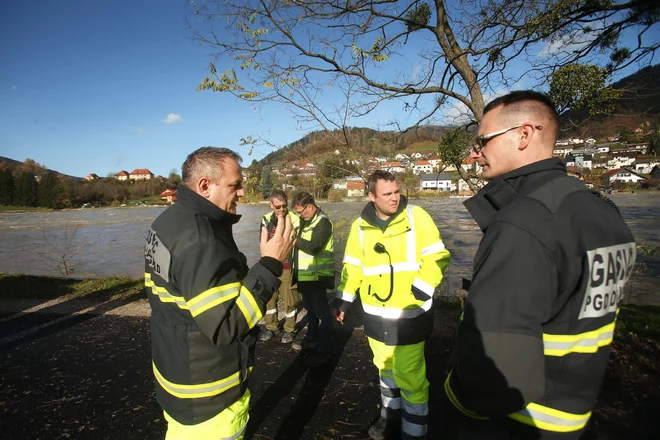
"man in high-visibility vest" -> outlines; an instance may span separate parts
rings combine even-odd
[[[296,314],[301,300],[296,285],[292,285],[292,255],[284,263],[282,276],[280,278],[281,284],[279,290],[275,292],[267,305],[266,313],[264,318],[266,329],[260,336],[260,341],[267,341],[274,337],[279,330],[278,307],[278,299],[282,298],[285,315],[285,321],[280,341],[284,344],[292,343],[296,322]],[[275,232],[280,216],[288,216],[291,220],[295,231],[299,226],[299,217],[287,209],[288,199],[286,193],[281,190],[273,190],[270,195],[270,207],[272,211],[263,216],[261,222],[260,243],[264,243],[271,239]]]
[[[335,276],[333,224],[327,216],[316,204],[312,195],[306,192],[302,191],[295,194],[292,201],[292,208],[300,218],[300,222],[294,254],[294,279],[302,296],[303,304],[307,311],[308,323],[307,336],[299,343],[295,341],[292,345],[293,350],[312,349],[316,350],[306,360],[307,365],[314,367],[321,365],[330,359],[333,353],[332,326],[333,322],[328,301],[327,292],[334,290]]]
[[[247,424],[250,393],[247,387],[247,379],[253,367],[255,343],[259,330],[257,324],[263,315],[266,304],[280,284],[283,262],[288,258],[296,237],[290,219],[282,217],[271,240],[261,244],[261,259],[250,268],[244,254],[240,252],[233,238],[232,227],[241,217],[236,214],[237,202],[244,194],[238,154],[226,148],[203,147],[190,154],[182,166],[182,181],[177,190],[178,201],[160,214],[152,224],[145,245],[145,282],[151,308],[152,367],[155,378],[156,398],[168,423],[166,440],[198,440],[242,439]]]
[[[545,95],[532,91],[517,91],[497,98],[486,106],[471,156],[483,169],[483,177],[490,182],[464,204],[484,233],[474,260],[473,277],[456,337],[455,363],[444,385],[449,408],[460,414],[462,439],[578,439],[584,431],[594,407],[605,374],[619,306],[625,285],[634,270],[637,249],[633,237],[614,204],[597,193],[589,190],[577,178],[567,176],[565,163],[552,155],[560,130],[559,117],[552,101]]]
[[[338,321],[343,321],[345,313],[359,294],[364,312],[364,329],[374,356],[374,364],[379,369],[382,405],[380,417],[369,429],[369,436],[375,440],[383,440],[399,429],[403,440],[427,438],[429,382],[427,381],[424,353],[425,341],[430,337],[433,326],[433,295],[450,260],[450,255],[433,220],[425,210],[409,203],[406,197],[400,194],[399,186],[393,174],[380,170],[373,173],[367,181],[370,201],[352,225],[346,246],[342,276],[337,292],[335,315]]]

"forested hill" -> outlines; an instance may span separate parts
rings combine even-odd
[[[590,116],[587,107],[576,110],[570,110],[562,114],[562,125],[565,129],[563,137],[591,137],[597,139],[623,131],[631,131],[638,127],[650,129],[654,125],[660,123],[660,64],[646,67],[633,74],[626,77],[612,85],[613,89],[623,90],[623,96],[615,102],[615,108],[611,115]]]
[[[0,164],[6,163],[9,169],[13,170],[18,167],[24,167],[25,162],[16,160],[2,156],[0,156]],[[81,177],[72,176],[61,173],[55,170],[49,169],[43,165],[39,165],[38,163],[31,160],[32,159],[27,159],[28,161],[32,161],[37,168],[45,169],[49,172],[54,174],[58,176],[63,176],[72,178],[77,180],[81,180]]]
[[[333,155],[338,151],[348,158],[347,151],[350,147],[351,156],[357,157],[363,155],[392,157],[399,151],[403,151],[413,144],[428,141],[434,141],[440,138],[447,128],[442,126],[425,126],[415,131],[411,130],[403,134],[392,131],[381,131],[360,127],[352,127],[347,129],[347,136],[350,140],[350,146],[346,145],[344,135],[340,130],[330,133],[322,131],[315,131],[308,134],[296,141],[267,155],[259,162],[263,165],[272,165],[301,160],[312,161]]]
[[[649,129],[660,122],[660,65],[646,67],[612,85],[615,89],[624,90],[623,97],[616,101],[614,114],[591,117],[587,109],[569,110],[562,115],[562,137],[572,137],[601,139],[623,131],[631,131],[638,127]],[[368,128],[354,127],[347,130],[350,141],[350,147],[345,144],[342,133],[338,131],[331,133],[320,131],[312,132],[292,143],[267,155],[259,162],[263,165],[280,165],[284,163],[301,160],[313,161],[333,155],[337,149],[346,158],[364,155],[393,157],[399,151],[405,151],[414,144],[427,141],[437,141],[448,128],[443,126],[425,126],[415,131],[409,131],[401,135],[393,131],[379,131]]]

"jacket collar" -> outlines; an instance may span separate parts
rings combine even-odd
[[[380,227],[377,220],[377,216],[375,206],[373,202],[369,202],[365,207],[362,212],[360,217],[366,222],[371,225],[375,227]],[[385,229],[399,214],[405,210],[408,204],[408,200],[406,196],[400,195],[400,202],[396,212],[390,216],[386,223]]]
[[[511,202],[521,191],[523,185],[528,183],[533,180],[535,175],[541,172],[548,172],[560,174],[566,174],[566,167],[563,161],[557,158],[549,158],[519,168],[511,171],[493,180],[480,190],[478,194],[465,201],[464,204],[467,209],[483,231],[487,228],[490,222],[497,212]]]
[[[180,203],[188,208],[198,212],[213,220],[230,225],[237,223],[240,219],[241,215],[230,213],[218,207],[206,199],[183,184],[179,184],[176,191],[177,199],[176,203]]]

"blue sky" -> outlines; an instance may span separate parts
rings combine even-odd
[[[210,56],[205,47],[193,41],[184,20],[191,7],[188,0],[136,0],[132,1],[34,0],[1,2],[0,10],[0,155],[21,161],[30,158],[59,172],[82,177],[90,173],[105,176],[123,169],[148,168],[154,173],[166,176],[172,168],[179,169],[187,154],[200,146],[211,145],[232,148],[242,154],[246,165],[271,151],[271,147],[260,147],[249,157],[247,147],[239,147],[240,139],[250,135],[260,135],[279,147],[301,138],[308,131],[298,127],[289,112],[273,104],[256,107],[226,94],[194,91],[207,74]],[[350,124],[374,127],[402,114],[401,105],[392,103],[385,106],[365,120]],[[227,66],[217,66],[222,72]]]
[[[65,174],[84,176],[92,172],[102,176],[124,169],[148,168],[155,174],[167,175],[172,168],[179,169],[187,154],[200,146],[211,145],[233,148],[243,155],[245,165],[264,154],[247,155],[247,149],[239,147],[239,139],[255,132],[255,125],[266,130],[272,126],[271,140],[281,146],[305,135],[282,109],[264,107],[257,109],[228,95],[194,90],[208,72],[209,54],[192,40],[183,18],[188,8],[188,1],[122,0],[112,2],[61,0],[37,0],[28,2],[1,2],[0,15],[0,155],[21,161],[29,158]],[[171,113],[170,117],[171,123],[164,122]]]

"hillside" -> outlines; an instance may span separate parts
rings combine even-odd
[[[433,149],[434,144],[448,128],[444,126],[425,126],[415,131],[410,131],[401,135],[394,131],[379,131],[368,128],[354,127],[346,129],[351,144],[346,146],[341,131],[330,133],[319,131],[312,132],[292,143],[267,155],[259,162],[263,165],[280,165],[294,161],[304,160],[313,162],[327,159],[339,150],[343,159],[361,156],[382,156],[393,157],[398,152],[409,152]],[[649,129],[660,122],[660,65],[646,67],[612,85],[615,89],[625,90],[623,97],[616,102],[614,114],[590,117],[586,108],[578,110],[570,110],[561,115],[562,123],[562,137],[593,138],[599,140],[625,130],[631,131],[638,127]]]
[[[23,166],[23,161],[19,161],[9,158],[0,155],[0,164],[6,162],[10,170],[12,170],[17,167]],[[61,173],[55,170],[49,169],[48,168],[48,172],[54,174],[58,176],[62,176],[72,178],[77,180],[81,180],[82,178]],[[45,167],[42,164],[41,167]]]
[[[616,101],[612,115],[599,115],[591,118],[586,107],[576,110],[569,110],[561,115],[563,131],[563,137],[588,137],[599,139],[626,130],[631,131],[638,127],[649,129],[660,122],[660,65],[648,66],[631,75],[626,77],[612,85],[613,88],[624,91],[622,98]]]

